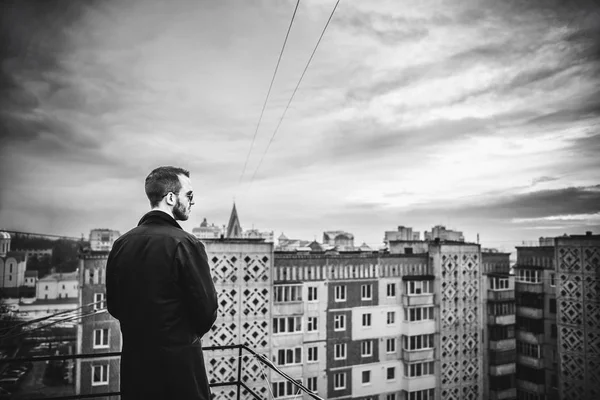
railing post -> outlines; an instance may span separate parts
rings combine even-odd
[[[238,355],[238,369],[237,386],[238,390],[237,391],[237,400],[240,400],[241,396],[241,388],[242,364],[242,356],[243,346],[240,345]]]

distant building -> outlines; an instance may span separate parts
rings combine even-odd
[[[53,248],[48,248],[46,249],[16,249],[15,251],[23,252],[26,253],[28,258],[32,257],[41,258],[45,256],[50,257],[52,257],[53,252]]]
[[[347,232],[341,231],[324,231],[323,234],[323,244],[327,245],[334,246],[340,251],[349,250],[354,250],[354,238],[353,234]]]
[[[38,280],[38,271],[34,271],[26,270],[25,273],[24,286],[35,288]]]
[[[450,230],[446,229],[446,227],[441,225],[437,225],[432,228],[431,232],[425,231],[424,234],[424,239],[427,241],[433,241],[436,239],[443,241],[465,242],[465,240],[462,232]]]
[[[115,230],[105,229],[94,229],[90,231],[90,247],[92,251],[110,251],[115,240],[120,236],[120,232]]]
[[[66,298],[46,300],[31,298],[21,298],[18,304],[18,317],[27,320],[50,316],[57,313],[71,310],[75,310],[78,306],[78,297],[73,297],[71,298]]]
[[[420,232],[413,232],[411,227],[398,226],[398,231],[385,231],[384,236],[384,242],[387,246],[391,240],[396,241],[416,241],[420,240]]]
[[[262,239],[266,242],[269,243],[273,243],[274,241],[274,232],[272,231],[260,231],[257,229],[249,229],[251,230],[244,231],[243,234],[243,238],[246,239]]]
[[[0,288],[18,288],[24,285],[25,279],[25,274],[27,259],[27,253],[20,251],[11,251],[11,236],[6,232],[0,232]]]
[[[192,229],[192,234],[199,239],[217,239],[221,237],[224,233],[223,229],[213,224],[209,225],[205,217],[200,225],[200,226]]]
[[[322,246],[319,250],[315,246],[313,241],[297,239],[289,239],[283,232],[278,238],[278,242],[276,248],[277,251],[295,251],[299,249],[309,247],[311,244],[318,251],[322,250]]]
[[[78,272],[74,272],[70,273],[53,273],[45,277],[38,280],[36,284],[36,297],[41,300],[53,300],[67,298],[77,298],[79,285]]]

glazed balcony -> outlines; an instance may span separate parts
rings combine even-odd
[[[517,306],[516,310],[516,314],[519,316],[524,317],[535,319],[543,319],[544,315],[543,314],[543,309],[536,308],[524,306]]]
[[[517,379],[517,388],[525,390],[539,395],[543,395],[545,392],[545,385],[527,381]]]
[[[494,290],[490,289],[489,291],[488,289],[488,301],[506,301],[515,300],[515,293],[513,289]]]
[[[493,376],[499,376],[513,374],[516,372],[516,363],[511,363],[499,365],[491,365],[489,368],[489,374]]]
[[[544,360],[541,358],[537,358],[521,354],[517,354],[517,362],[521,365],[528,366],[533,368],[540,369],[544,368]]]
[[[516,399],[517,394],[516,392],[516,388],[507,388],[509,389],[504,389],[490,390],[490,400],[509,400]]]
[[[542,282],[535,283],[527,282],[522,282],[516,281],[515,284],[515,292],[543,293],[543,286]]]
[[[427,361],[433,361],[435,353],[433,348],[429,349],[411,350],[402,349],[402,360],[406,362]]]
[[[510,314],[508,315],[501,315],[497,316],[493,315],[488,315],[488,325],[511,325],[515,324],[516,320],[516,318],[514,314]]]
[[[516,332],[516,338],[521,341],[531,344],[540,344],[544,343],[544,334],[542,333],[535,333],[519,329]]]
[[[490,340],[489,343],[489,349],[495,351],[500,351],[511,350],[516,348],[516,339],[514,338],[509,338],[511,339],[494,340]]]
[[[403,307],[417,306],[434,305],[435,295],[432,293],[426,293],[422,294],[418,294],[404,295],[402,297]]]

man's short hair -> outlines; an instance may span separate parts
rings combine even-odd
[[[170,166],[163,166],[155,169],[148,175],[145,181],[145,191],[152,208],[157,207],[163,197],[170,192],[177,194],[181,189],[181,184],[179,179],[179,175],[183,175],[189,178],[190,174],[186,169]]]

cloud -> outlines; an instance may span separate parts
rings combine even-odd
[[[534,178],[532,181],[532,186],[534,186],[537,184],[545,182],[550,182],[558,180],[560,178],[548,176],[540,176],[542,177]]]

